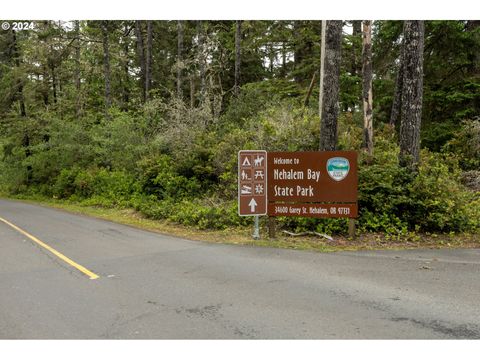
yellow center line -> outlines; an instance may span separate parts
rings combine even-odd
[[[99,278],[99,276],[82,266],[67,257],[53,248],[43,242],[34,236],[28,233],[15,225],[4,219],[0,216],[0,220],[11,227],[27,237],[59,258],[71,266],[75,268],[93,280]]]

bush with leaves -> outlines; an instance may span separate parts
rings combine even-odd
[[[360,227],[365,230],[392,232],[396,229],[401,232],[407,227],[411,230],[432,231],[477,231],[480,226],[480,209],[475,194],[464,187],[460,180],[461,171],[456,158],[448,155],[430,152],[424,148],[421,154],[421,162],[417,174],[412,174],[397,164],[398,148],[394,142],[390,142],[377,136],[375,154],[371,163],[367,164],[365,159],[360,162],[359,169],[359,187]]]
[[[126,202],[136,193],[140,190],[132,174],[122,171],[111,171],[104,169],[93,168],[85,170],[76,167],[69,169],[63,169],[51,188],[51,192],[46,194],[59,198],[83,201],[81,202],[95,205],[97,201],[101,205],[107,203],[111,206]],[[82,200],[95,198],[88,202]]]
[[[480,170],[480,118],[475,119],[477,120],[464,121],[454,134],[452,139],[444,146],[443,150],[454,153],[458,156],[460,166],[465,170]]]
[[[200,189],[200,184],[196,178],[187,178],[176,173],[173,162],[170,156],[166,155],[162,155],[155,158],[146,158],[139,162],[139,187],[142,193],[149,195],[153,195],[158,199],[182,199],[186,197],[195,197]]]

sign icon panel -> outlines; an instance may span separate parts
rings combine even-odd
[[[239,216],[266,215],[267,211],[267,155],[266,151],[260,150],[240,150],[238,156],[238,190],[239,212]]]

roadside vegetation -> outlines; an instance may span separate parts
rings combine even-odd
[[[24,165],[11,158],[10,166],[4,166],[2,174],[4,192],[17,197],[62,200],[85,206],[134,210],[148,219],[164,220],[201,229],[225,230],[234,227],[250,226],[252,218],[238,216],[236,175],[237,150],[263,148],[269,150],[313,150],[318,145],[315,130],[318,119],[313,111],[303,112],[288,101],[270,106],[249,119],[243,119],[243,127],[228,126],[228,131],[220,126],[212,131],[200,131],[189,139],[171,136],[168,128],[161,137],[147,141],[141,140],[143,115],[133,119],[121,113],[111,118],[106,125],[94,126],[89,129],[64,129],[65,122],[53,123],[50,139],[51,147],[47,152],[34,147],[29,160],[34,176],[28,186],[21,181],[13,181],[24,174]],[[398,164],[398,147],[395,133],[388,124],[377,130],[374,156],[370,157],[361,151],[359,138],[362,130],[358,119],[348,113],[341,115],[339,149],[359,150],[359,207],[358,232],[384,233],[392,237],[407,237],[412,232],[428,233],[475,232],[479,230],[480,208],[479,192],[463,184],[465,173],[461,167],[459,158],[469,163],[474,162],[479,154],[475,154],[469,159],[454,151],[456,144],[462,144],[458,152],[475,144],[469,144],[471,132],[461,127],[441,153],[423,149],[421,155],[422,163],[416,176],[412,176]],[[348,219],[278,218],[278,227],[298,232],[313,231],[329,234],[346,235]],[[84,144],[64,144],[66,132],[73,140],[83,136]],[[285,140],[292,136],[297,136],[294,147]],[[99,136],[102,126],[108,127],[103,138]],[[163,136],[171,137],[168,144],[161,142]],[[143,146],[138,147],[139,141],[145,142]],[[130,129],[125,137],[124,128]]]
[[[67,54],[52,65],[57,42],[71,32],[52,22],[38,25],[37,32],[15,39],[16,50],[1,58],[0,149],[0,191],[3,196],[32,200],[149,229],[204,240],[250,244],[252,218],[237,216],[237,152],[242,149],[264,149],[268,151],[313,151],[319,149],[320,127],[318,108],[318,89],[314,88],[311,96],[306,98],[311,77],[317,67],[319,33],[314,22],[302,22],[300,35],[287,32],[289,27],[282,28],[292,52],[304,51],[301,59],[270,70],[262,61],[267,54],[256,54],[255,49],[266,49],[265,44],[280,41],[264,29],[268,22],[250,22],[244,36],[243,80],[236,94],[219,89],[235,88],[234,79],[226,77],[223,85],[214,82],[234,68],[233,56],[225,60],[210,43],[213,59],[207,64],[205,88],[193,98],[186,96],[202,86],[201,69],[196,61],[198,42],[186,42],[183,48],[183,96],[175,91],[176,63],[172,60],[161,62],[163,52],[153,49],[153,60],[164,72],[154,73],[149,95],[143,101],[140,75],[125,79],[120,67],[110,69],[119,76],[111,76],[111,94],[103,96],[103,48],[97,44],[81,47],[80,70],[85,78],[79,87],[71,80],[77,77],[75,48],[65,50]],[[280,237],[275,243],[265,240],[255,244],[330,250],[345,248],[476,245],[480,231],[480,91],[478,53],[480,46],[478,27],[468,33],[462,21],[426,22],[426,44],[431,52],[425,54],[425,83],[420,161],[416,172],[399,164],[399,125],[390,122],[390,111],[395,93],[395,78],[402,22],[375,22],[373,39],[374,65],[374,148],[371,156],[364,149],[363,139],[364,127],[360,104],[361,77],[351,60],[361,58],[358,34],[344,36],[340,84],[337,149],[359,151],[359,217],[357,221],[357,240],[347,239],[348,219],[277,218],[277,228],[296,232],[313,231],[335,236],[333,244],[324,239]],[[121,37],[124,27],[139,25],[112,21],[109,35],[111,61],[118,65],[126,63],[133,74],[141,69],[134,37]],[[223,22],[202,24],[208,41],[217,41],[233,53],[234,25]],[[159,22],[153,28],[159,34],[164,29],[170,42],[156,46],[176,50],[177,22]],[[92,22],[82,22],[79,32],[86,37],[102,39],[101,27]],[[35,78],[36,63],[43,63],[55,69]],[[187,22],[184,35],[194,37],[198,29]],[[11,49],[11,40],[3,33],[0,46]],[[297,50],[303,41],[312,41],[312,48]],[[444,31],[452,42],[440,43]],[[22,85],[21,95],[13,85],[19,81]],[[125,55],[122,40],[131,46]],[[450,63],[443,64],[443,55],[451,57]],[[187,82],[188,71],[196,86]],[[262,219],[263,231],[266,235],[266,220]]]

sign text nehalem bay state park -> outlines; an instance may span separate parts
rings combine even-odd
[[[345,217],[354,218],[358,216],[357,192],[358,181],[357,166],[357,153],[353,151],[278,152],[250,151],[241,150],[239,154],[239,215],[261,215],[267,212],[269,216],[337,217]]]
[[[358,216],[357,193],[358,176],[357,171],[357,153],[353,151],[325,151],[323,152],[269,152],[267,164],[268,170],[268,215],[273,216],[335,217],[348,217],[353,218]]]

